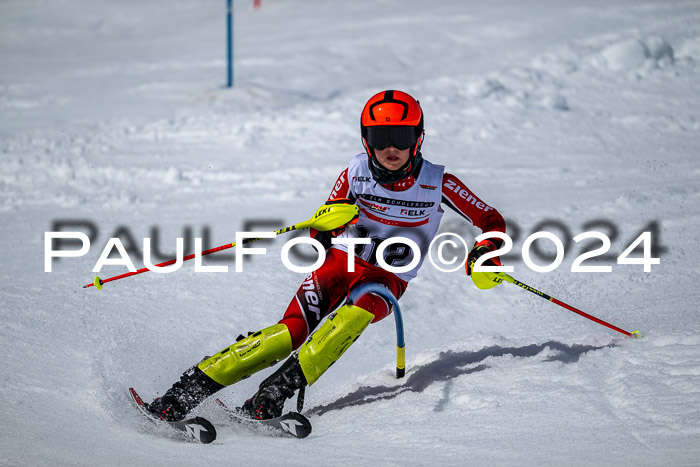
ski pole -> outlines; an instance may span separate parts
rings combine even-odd
[[[505,273],[484,273],[487,274],[492,274],[506,281],[543,298],[579,315],[623,334],[629,337],[641,338],[643,337],[641,332],[637,330],[632,332],[631,333],[578,309],[563,302],[540,291],[532,287],[517,280],[511,276]]]
[[[275,231],[277,235],[289,232],[295,230],[301,230],[309,228],[313,228],[319,231],[326,231],[335,229],[350,222],[358,214],[359,210],[358,206],[353,204],[327,204],[318,209],[312,217],[306,221],[282,228]],[[83,288],[95,286],[100,291],[103,284],[113,281],[147,272],[149,269],[145,267],[135,271],[126,273],[105,279],[101,279],[96,275],[94,282],[84,285]],[[202,256],[235,247],[236,242],[206,250],[201,253]],[[174,259],[155,265],[155,267],[163,267],[176,263],[177,259]],[[261,240],[261,238],[246,238],[240,244],[246,244]],[[195,254],[191,254],[183,257],[183,262],[195,258]]]
[[[393,307],[393,312],[395,319],[397,339],[397,354],[396,377],[401,378],[405,376],[405,347],[403,323],[402,316],[398,302],[391,292],[383,285],[376,283],[366,283],[352,290],[348,297],[348,303],[352,304],[365,294],[372,293],[379,295],[389,301]]]

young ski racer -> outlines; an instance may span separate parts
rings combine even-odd
[[[242,411],[246,416],[261,420],[282,416],[285,401],[306,385],[313,385],[359,336],[369,324],[379,321],[391,314],[391,305],[377,294],[366,294],[353,304],[340,306],[353,288],[366,283],[378,283],[386,286],[397,299],[405,292],[408,282],[416,276],[439,225],[445,204],[484,232],[494,231],[505,232],[505,221],[497,210],[483,202],[458,178],[422,157],[421,148],[424,137],[423,113],[418,101],[405,92],[389,90],[374,95],[365,105],[361,117],[362,142],[366,152],[355,156],[338,178],[329,197],[329,203],[340,202],[358,204],[360,218],[334,232],[311,232],[327,249],[325,263],[304,280],[278,323],[240,339],[230,346],[190,368],[164,395],[147,405],[153,415],[167,421],[179,421],[209,396],[286,358],[281,367],[261,383],[257,392],[243,404]],[[421,248],[421,260],[411,271],[395,274],[379,267],[376,260],[377,246],[382,240],[400,236],[410,238]],[[384,250],[384,261],[391,266],[409,265],[415,253],[405,244],[393,243]],[[371,244],[354,245],[355,260],[354,271],[349,272],[347,244],[331,244],[331,237],[346,238],[371,238]],[[467,258],[468,274],[474,261],[483,254],[500,246],[500,239],[477,242]],[[310,338],[306,339],[333,310],[334,314]]]

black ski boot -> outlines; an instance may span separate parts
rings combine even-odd
[[[180,381],[176,382],[162,397],[157,398],[152,402],[146,405],[149,411],[156,417],[166,421],[179,421],[185,418],[189,412],[195,408],[208,397],[224,387],[209,377],[196,366],[188,370],[181,376]]]
[[[243,414],[255,419],[262,420],[276,418],[282,415],[284,408],[285,401],[293,397],[296,391],[306,387],[307,382],[297,358],[295,354],[287,360],[278,370],[261,383],[258,390],[255,395],[246,401],[241,408]]]

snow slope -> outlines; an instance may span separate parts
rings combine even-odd
[[[236,2],[236,88],[225,89],[224,2],[6,0],[0,4],[0,223],[2,254],[0,313],[2,423],[0,465],[188,465],[210,463],[361,465],[699,465],[700,457],[700,330],[698,278],[700,211],[700,6],[696,1],[503,1],[490,2],[394,0],[341,2],[265,0],[258,11],[248,2]],[[303,276],[285,270],[279,258],[282,240],[265,244],[270,254],[246,262],[244,270],[221,274],[195,274],[191,263],[172,275],[147,274],[106,285],[102,292],[83,288],[108,238],[121,231],[125,245],[156,237],[164,256],[174,253],[175,238],[209,229],[211,246],[226,244],[250,221],[267,221],[261,231],[306,220],[325,199],[336,176],[359,150],[359,111],[368,97],[385,88],[404,89],[419,98],[426,114],[425,158],[444,165],[507,217],[514,240],[514,277],[627,330],[642,329],[646,338],[633,341],[508,284],[479,292],[460,272],[445,274],[426,264],[401,301],[406,330],[408,373],[404,381],[393,378],[394,321],[375,323],[306,396],[314,433],[304,441],[262,436],[231,425],[215,406],[205,403],[200,412],[220,427],[218,441],[208,447],[185,442],[165,429],[157,432],[130,406],[126,388],[133,385],[148,399],[163,391],[190,365],[230,344],[238,334],[277,322]],[[92,224],[96,236],[86,257],[54,260],[52,273],[44,273],[44,234],[60,220]],[[550,230],[571,245],[561,266],[550,273],[534,273],[518,257],[524,238],[535,230]],[[571,263],[584,250],[570,238],[589,229],[615,236],[608,258],[598,264],[612,265],[612,273],[571,273]],[[654,222],[661,263],[645,274],[641,266],[615,265],[615,257]],[[234,406],[253,393],[262,374],[223,391],[222,399]],[[448,212],[441,228],[470,238],[479,233]],[[124,267],[105,266],[101,278],[123,273]]]

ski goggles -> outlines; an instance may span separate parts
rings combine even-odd
[[[366,140],[368,145],[376,150],[383,150],[392,145],[400,150],[408,149],[417,143],[416,128],[411,126],[369,126],[367,130]]]

